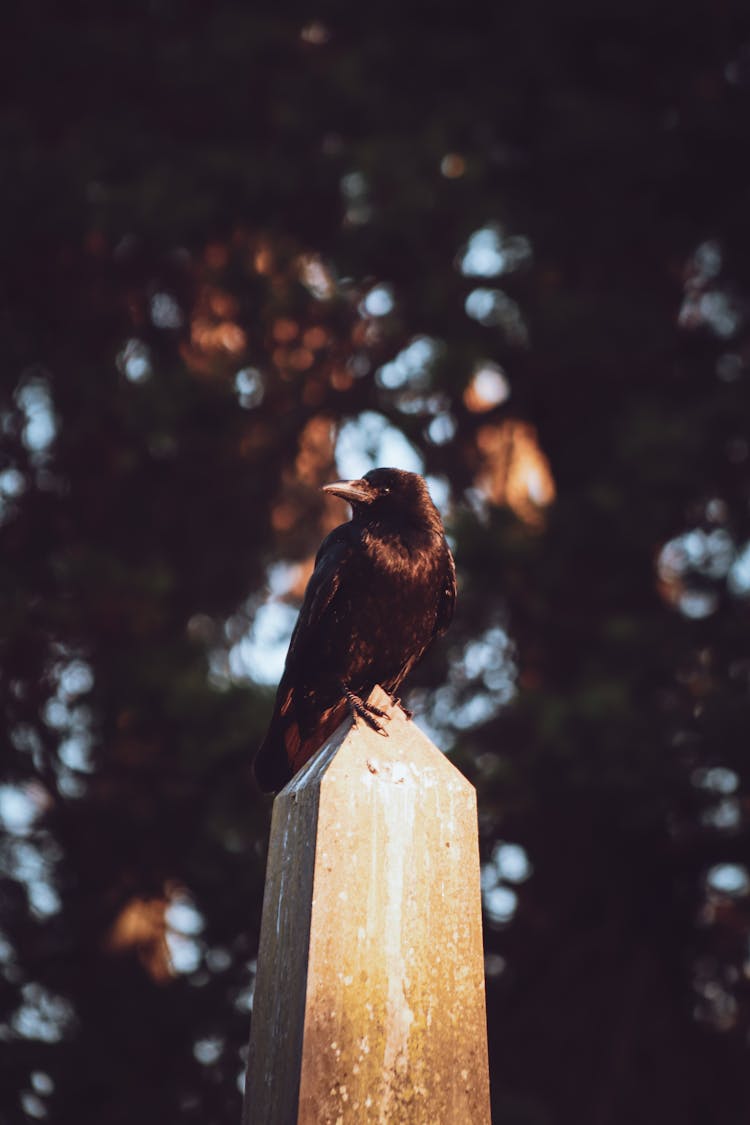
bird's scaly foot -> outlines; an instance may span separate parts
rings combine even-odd
[[[369,727],[385,737],[388,737],[388,733],[382,725],[378,722],[378,718],[387,718],[387,713],[381,709],[363,700],[342,683],[341,689],[351,710],[356,723],[357,716],[362,718]]]

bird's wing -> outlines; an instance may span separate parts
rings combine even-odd
[[[446,545],[447,565],[443,580],[443,588],[441,598],[439,603],[434,636],[439,637],[448,629],[453,616],[456,600],[457,586],[455,564],[451,553]]]
[[[299,658],[306,643],[310,642],[315,628],[321,620],[340,587],[346,564],[352,553],[351,536],[348,531],[350,524],[334,529],[323,541],[316,556],[314,569],[307,586],[302,606],[291,638],[286,660],[285,672],[291,671]]]
[[[295,703],[295,689],[311,650],[316,646],[319,626],[341,585],[343,572],[355,546],[350,529],[350,524],[335,529],[323,542],[316,557],[313,573],[308,583],[303,602],[291,639],[271,721],[265,738],[257,753],[254,767],[257,780],[264,791],[278,791],[333,731],[344,716],[345,705],[322,710],[314,738],[310,738],[301,731]]]

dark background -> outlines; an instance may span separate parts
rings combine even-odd
[[[270,712],[278,662],[315,548],[344,508],[321,497],[319,484],[388,459],[429,474],[455,546],[461,593],[454,628],[412,679],[416,715],[478,787],[484,888],[490,1057],[495,1125],[746,1125],[750,1111],[750,903],[749,860],[750,338],[750,17],[741,2],[456,4],[297,2],[269,6],[165,0],[60,4],[31,0],[6,17],[0,44],[2,171],[0,178],[0,547],[2,746],[0,877],[2,1121],[117,1125],[238,1122],[270,806],[254,789],[249,764]]]

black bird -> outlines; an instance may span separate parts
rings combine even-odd
[[[382,733],[387,733],[379,721],[384,713],[365,702],[376,683],[392,696],[435,638],[446,631],[453,615],[456,592],[455,568],[438,512],[429,495],[425,481],[417,474],[390,468],[378,468],[359,479],[325,485],[323,490],[346,500],[352,507],[352,520],[334,529],[321,544],[290,644],[270,726],[254,762],[255,776],[263,791],[277,791],[297,772],[343,720],[348,710]]]

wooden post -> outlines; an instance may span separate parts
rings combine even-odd
[[[389,714],[387,739],[361,723],[346,722],[279,794],[274,803],[254,1001],[244,1116],[247,1125],[490,1125],[490,1115],[475,789],[378,687],[370,700]]]

